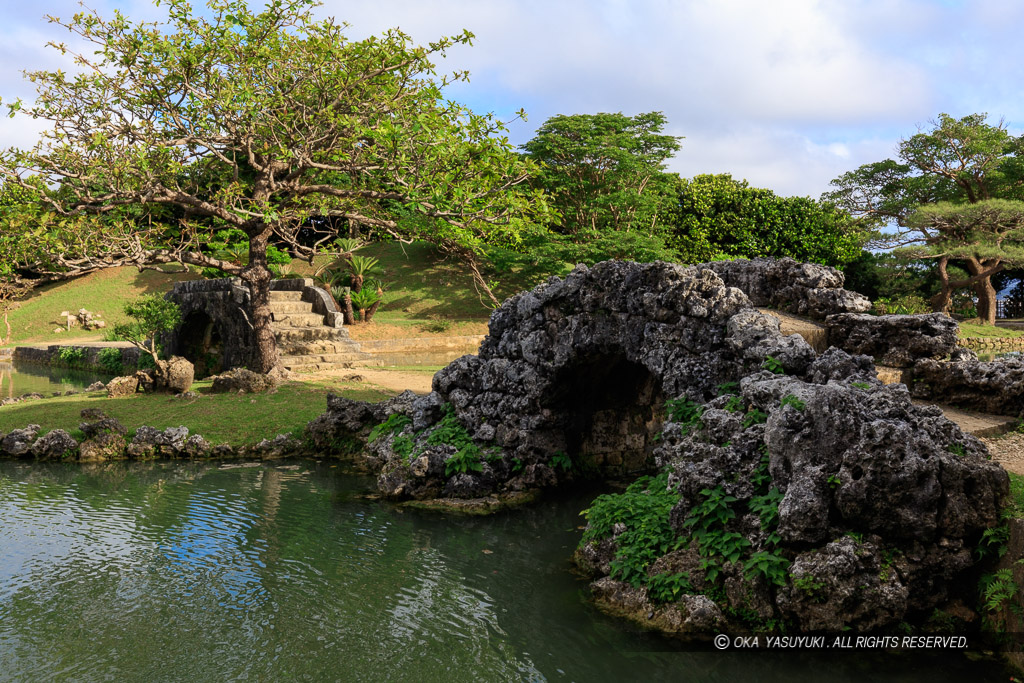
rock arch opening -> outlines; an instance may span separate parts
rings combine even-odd
[[[181,325],[179,339],[180,353],[194,365],[196,380],[221,372],[223,364],[223,344],[220,328],[214,320],[206,313],[202,311],[193,311],[186,316]]]
[[[565,452],[582,471],[605,476],[615,476],[652,470],[654,466],[653,452],[664,418],[664,395],[660,380],[643,365],[631,361],[620,355],[602,355],[568,367],[560,373],[548,406],[562,415],[560,420]]]

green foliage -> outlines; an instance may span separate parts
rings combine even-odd
[[[230,228],[214,231],[212,235],[206,242],[204,246],[204,251],[214,258],[227,261],[234,265],[239,267],[247,265],[249,257],[248,236],[244,231],[236,228]],[[288,266],[292,260],[288,253],[269,243],[266,249],[266,260],[274,274],[279,274],[281,266]],[[217,267],[207,267],[199,270],[204,278],[220,278],[227,277],[232,274]]]
[[[555,230],[581,244],[603,238],[613,241],[639,234],[657,237],[659,217],[673,204],[670,177],[663,172],[665,163],[679,147],[679,138],[660,133],[667,120],[659,111],[629,117],[622,114],[561,115],[550,118],[539,128],[535,137],[522,147],[530,157],[540,163],[542,169],[534,183],[549,195],[551,203],[562,217]]]
[[[716,396],[722,396],[732,394],[739,394],[740,390],[740,382],[730,381],[718,385],[716,388]]]
[[[171,331],[181,323],[181,311],[177,304],[157,294],[143,296],[125,305],[124,312],[132,321],[115,326],[115,333],[122,338],[127,340],[150,355],[154,362],[159,359],[159,337],[161,333]]]
[[[777,527],[779,519],[779,505],[784,496],[777,487],[773,487],[765,494],[752,497],[748,503],[748,509],[760,518],[762,530],[768,530]],[[770,542],[773,546],[779,539]]]
[[[97,357],[97,362],[104,371],[112,375],[120,375],[124,370],[121,350],[117,348],[104,348],[99,351]]]
[[[682,595],[696,593],[690,581],[687,573],[677,573],[673,574],[659,573],[647,579],[648,597],[654,604],[664,604],[678,601]]]
[[[611,576],[637,587],[644,585],[647,579],[647,569],[654,560],[679,546],[680,541],[670,523],[670,512],[679,499],[679,493],[668,488],[668,474],[663,472],[656,477],[644,476],[637,479],[623,493],[600,495],[582,514],[588,520],[588,526],[582,537],[581,544],[611,536],[614,525],[622,522],[627,529],[615,539],[619,550],[611,564]]]
[[[405,414],[396,412],[388,416],[386,420],[373,428],[367,438],[368,443],[373,443],[387,435],[396,435],[403,431],[407,426],[412,424],[412,420]]]
[[[842,483],[840,477],[835,474],[828,476],[827,483],[830,489],[834,491],[840,487]]]
[[[981,601],[983,609],[990,612],[998,611],[1006,601],[1014,597],[1017,592],[1017,586],[1013,580],[1011,569],[1002,569],[993,573],[987,574],[980,579],[979,586],[981,590]]]
[[[737,412],[743,412],[745,408],[745,402],[741,396],[733,396],[725,403],[724,409],[730,412],[736,413]]]
[[[891,159],[864,165],[832,181],[835,190],[822,197],[844,207],[871,228],[893,223],[897,229],[876,240],[874,247],[902,246],[897,255],[910,260],[933,259],[942,281],[952,272],[949,267],[957,263],[967,269],[969,277],[953,277],[943,282],[931,301],[933,310],[950,310],[952,293],[970,286],[978,296],[978,314],[990,324],[994,322],[995,310],[990,277],[1008,263],[1024,263],[1024,206],[1018,203],[1024,196],[1024,166],[1019,159],[1024,139],[1011,137],[1004,123],[988,124],[986,114],[972,114],[959,119],[941,113],[929,130],[923,130],[898,144],[899,162]]]
[[[850,386],[863,390],[869,390],[872,386],[866,382],[851,382]]]
[[[443,407],[443,417],[437,424],[426,440],[426,445],[449,445],[456,448],[456,452],[448,458],[445,464],[445,476],[449,477],[457,473],[481,472],[483,467],[481,450],[458,420],[450,403]]]
[[[887,298],[883,297],[876,299],[873,303],[871,312],[878,315],[910,315],[921,314],[931,312],[931,306],[922,296],[915,294],[910,294],[891,298]]]
[[[704,409],[702,405],[685,396],[674,399],[670,399],[665,402],[665,406],[666,418],[670,421],[680,424],[683,428],[683,434],[699,426]]]
[[[727,523],[737,515],[729,504],[736,502],[736,498],[725,493],[720,485],[710,489],[704,489],[699,493],[704,499],[692,508],[682,526],[690,530],[691,537],[698,542],[701,555],[705,558],[705,568],[708,581],[714,582],[720,570],[719,559],[723,559],[728,562],[737,562],[746,548],[750,546],[750,541],[738,533],[727,530]]]
[[[951,453],[960,457],[966,457],[966,450],[964,445],[960,443],[952,443],[947,446],[947,450]]]
[[[566,472],[572,469],[573,465],[572,459],[564,451],[556,451],[549,460],[549,465],[553,468],[560,469]]]
[[[986,529],[983,533],[975,550],[975,553],[979,560],[998,558],[1004,556],[1008,550],[1008,546],[1010,535],[1009,526],[1005,518],[1000,525]]]
[[[742,422],[742,427],[745,429],[749,428],[757,424],[767,423],[768,415],[755,407],[747,412]]]
[[[744,563],[745,572],[749,575],[761,575],[770,583],[780,586],[785,585],[790,561],[781,555],[765,551],[756,551]]]
[[[77,368],[82,366],[84,362],[86,353],[85,349],[81,347],[65,346],[59,348],[56,355],[57,365],[70,368]]]
[[[766,370],[775,374],[784,375],[785,373],[785,369],[781,362],[772,356],[766,356],[766,357],[761,367]]]
[[[792,394],[788,394],[782,398],[780,402],[780,407],[790,406],[799,411],[803,411],[806,406],[805,402]]]
[[[793,586],[816,600],[824,600],[826,596],[822,592],[825,587],[825,583],[816,579],[812,574],[805,574],[797,578],[793,578]]]
[[[681,179],[677,185],[678,203],[672,219],[672,245],[680,251],[684,263],[692,263],[735,258],[784,257],[836,266],[852,261],[859,256],[865,237],[848,215],[828,202],[820,202],[804,197],[780,197],[770,190],[749,187],[747,181],[737,181],[727,174],[714,175],[698,175],[691,180]]]
[[[369,288],[365,288],[357,292],[353,291],[351,294],[351,300],[352,304],[356,309],[361,310],[368,309],[383,298],[376,291]]]

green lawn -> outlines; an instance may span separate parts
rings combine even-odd
[[[1024,331],[1016,330],[994,326],[976,324],[974,323],[960,322],[960,336],[975,338],[979,337],[996,338],[1011,338],[1024,336]]]
[[[201,394],[199,398],[192,401],[181,400],[165,394],[138,394],[130,398],[108,399],[104,393],[81,394],[65,397],[26,401],[0,408],[0,433],[38,423],[44,433],[56,428],[74,431],[82,421],[80,411],[84,408],[100,408],[106,415],[118,419],[129,431],[145,424],[159,429],[183,425],[215,444],[227,443],[233,446],[250,445],[282,433],[294,432],[325,411],[327,392],[334,392],[356,400],[379,401],[390,397],[393,393],[352,383],[337,382],[333,383],[288,382],[272,394]],[[197,382],[194,389],[204,393],[209,388],[209,382]]]

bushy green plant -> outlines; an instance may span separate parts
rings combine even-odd
[[[744,564],[744,570],[749,575],[760,575],[770,583],[781,586],[786,584],[787,571],[791,563],[788,559],[778,554],[765,551],[757,551],[750,556]]]
[[[761,367],[766,370],[775,374],[785,374],[785,369],[781,362],[772,356],[766,356],[766,357]]]
[[[637,587],[646,584],[648,566],[660,556],[680,546],[681,540],[674,531],[669,520],[671,510],[679,500],[679,493],[668,487],[668,473],[662,473],[655,477],[642,476],[621,493],[600,495],[581,515],[586,517],[588,525],[581,542],[586,543],[610,536],[615,525],[621,522],[627,529],[616,538],[617,552],[611,564],[611,576]]]
[[[677,573],[673,574],[659,573],[647,579],[648,598],[655,604],[664,604],[674,602],[686,594],[692,594],[696,592],[690,581],[687,573]]]
[[[154,363],[159,359],[160,348],[158,339],[161,333],[170,331],[181,323],[181,311],[177,304],[158,294],[143,295],[136,300],[125,305],[124,312],[133,320],[115,326],[116,334],[127,340],[149,355]]]
[[[1013,580],[1011,569],[1002,569],[986,575],[980,579],[981,599],[983,608],[990,612],[998,610],[1005,602],[1015,596],[1017,592],[1017,586]]]
[[[788,394],[782,398],[780,402],[780,407],[790,406],[799,411],[803,411],[806,406],[805,402],[792,394]]]
[[[386,435],[397,434],[403,431],[407,425],[412,423],[412,419],[402,413],[395,412],[388,416],[386,420],[373,428],[367,438],[368,443],[373,443]]]
[[[882,297],[873,302],[872,307],[872,313],[879,315],[903,315],[922,314],[931,312],[931,307],[924,297],[914,294],[908,294],[888,298]]]
[[[572,469],[573,463],[569,455],[562,451],[556,451],[549,460],[549,465],[553,468],[557,468],[567,472]]]
[[[124,369],[122,359],[122,354],[120,348],[105,348],[100,350],[97,356],[97,361],[100,367],[106,372],[113,375],[119,375],[123,373]]]
[[[65,346],[59,348],[56,355],[56,359],[59,365],[70,368],[76,368],[83,365],[85,357],[85,349],[79,347]]]
[[[741,425],[745,429],[749,428],[757,424],[767,423],[768,415],[755,407],[746,413]]]
[[[733,396],[725,403],[724,409],[734,413],[743,411],[745,407],[745,402],[741,396]]]
[[[669,421],[675,422],[681,425],[684,434],[699,426],[702,415],[705,407],[685,396],[665,401],[665,408],[666,416]]]

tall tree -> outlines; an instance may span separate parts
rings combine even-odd
[[[865,238],[852,222],[848,214],[829,203],[822,203],[806,197],[780,197],[770,190],[750,187],[747,181],[734,180],[730,174],[697,175],[692,179],[680,179],[677,189],[678,204],[671,217],[672,243],[678,250],[683,261],[692,263],[727,258],[784,257],[836,266],[842,265],[858,257]]]
[[[631,117],[621,114],[561,115],[550,118],[538,130],[536,136],[522,147],[530,157],[541,163],[543,169],[534,182],[549,194],[551,205],[560,212],[562,220],[554,229],[582,240],[614,232],[637,232],[650,235],[657,234],[659,218],[671,203],[671,177],[665,173],[665,163],[680,147],[679,138],[661,133],[667,118],[660,112],[651,112]]]
[[[987,114],[981,113],[957,119],[943,113],[932,123],[930,130],[922,131],[900,142],[897,151],[898,161],[891,159],[864,165],[831,181],[836,189],[823,195],[873,227],[892,226],[894,231],[881,234],[873,245],[881,248],[912,247],[911,255],[937,259],[940,279],[947,284],[932,300],[934,310],[945,310],[948,305],[948,287],[972,286],[978,301],[978,315],[983,321],[994,322],[996,302],[991,277],[1006,267],[1010,253],[1005,250],[1014,242],[992,237],[1002,228],[975,229],[966,234],[971,245],[964,245],[965,234],[956,233],[958,221],[938,220],[939,214],[924,213],[911,220],[919,208],[940,202],[955,204],[973,204],[993,199],[1024,199],[1024,169],[1021,158],[1024,140],[1010,135],[1002,121],[994,125],[987,123]],[[970,277],[953,281],[946,270],[952,262],[961,264]],[[924,216],[938,219],[930,224]]]
[[[465,72],[439,78],[431,59],[453,46],[472,42],[469,31],[418,47],[398,29],[361,41],[347,40],[339,23],[312,19],[312,0],[271,0],[264,11],[254,14],[243,0],[208,0],[208,12],[195,14],[186,0],[168,0],[166,24],[133,23],[119,13],[106,20],[94,12],[78,13],[69,22],[51,18],[96,50],[74,55],[81,73],[29,72],[39,94],[27,114],[54,124],[33,150],[7,150],[0,155],[0,173],[6,183],[37,191],[37,198],[60,216],[115,214],[127,207],[152,204],[170,207],[177,223],[153,228],[130,221],[92,221],[76,228],[100,236],[83,257],[106,263],[179,261],[217,268],[241,277],[252,293],[252,321],[260,353],[256,370],[266,372],[278,363],[268,303],[270,278],[266,255],[271,239],[287,244],[294,254],[309,258],[336,235],[331,226],[357,221],[402,239],[425,238],[465,260],[482,291],[494,298],[479,272],[477,256],[486,242],[516,244],[520,217],[532,212],[538,193],[520,192],[534,165],[513,152],[500,122],[443,98],[443,88],[453,80],[467,80]],[[213,258],[201,249],[214,230],[239,229],[248,237],[249,259],[244,266]],[[299,239],[299,231],[312,225],[326,228],[312,243]],[[24,107],[14,101],[12,115]]]

